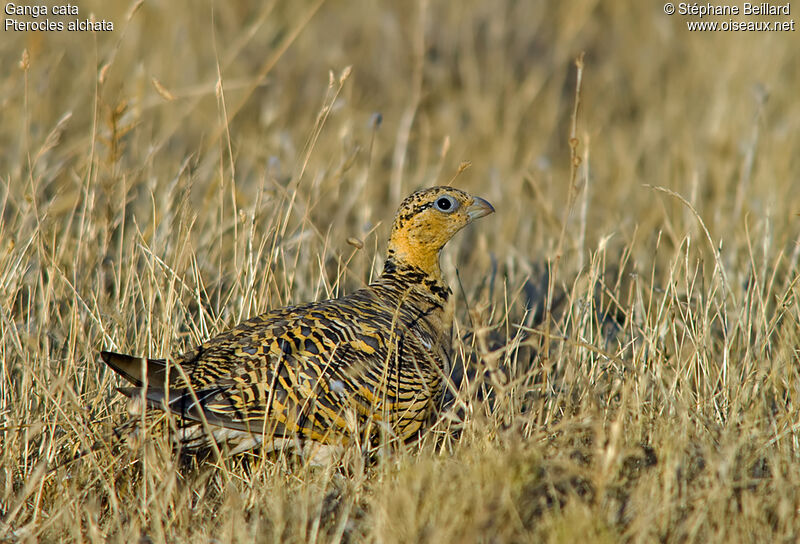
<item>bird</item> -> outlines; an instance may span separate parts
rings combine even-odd
[[[315,458],[327,458],[351,443],[367,449],[382,440],[404,444],[419,438],[436,411],[450,373],[454,300],[440,268],[440,253],[445,244],[466,225],[495,211],[490,202],[450,186],[437,186],[416,191],[402,201],[393,221],[382,273],[368,285],[342,297],[274,309],[248,319],[177,356],[160,360],[101,350],[99,358],[131,384],[117,390],[154,412],[167,412],[179,422],[174,440],[187,452],[211,448],[233,454],[259,449],[270,451],[290,449]]]

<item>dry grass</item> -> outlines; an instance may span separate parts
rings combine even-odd
[[[114,33],[5,33],[0,48],[4,75],[0,79],[0,540],[241,542],[692,541],[792,541],[800,524],[797,220],[800,179],[800,81],[795,34],[688,33],[681,16],[667,17],[657,4],[594,2],[271,2],[122,4],[86,0],[80,12],[115,21]],[[156,437],[131,450],[104,448],[59,470],[53,467],[108,435],[126,413],[112,373],[95,359],[101,347],[157,356],[185,348],[260,310],[351,291],[379,272],[390,218],[401,197],[418,187],[451,181],[464,160],[472,164],[454,183],[489,199],[499,211],[454,239],[442,259],[458,295],[457,354],[467,367],[450,411],[421,444],[374,463],[307,469],[286,458],[243,458],[182,462]],[[575,145],[570,147],[578,54],[586,51]],[[350,236],[364,241],[362,250],[346,242]]]

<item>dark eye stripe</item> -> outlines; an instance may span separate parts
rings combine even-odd
[[[444,213],[450,213],[454,211],[458,208],[458,203],[452,196],[446,195],[444,196],[438,196],[435,200],[416,204],[413,208],[409,209],[404,213],[398,214],[397,221],[402,224],[409,220],[412,217],[422,212],[427,209],[432,207]],[[436,205],[441,199],[446,199],[451,205],[451,207],[447,209],[441,209]]]

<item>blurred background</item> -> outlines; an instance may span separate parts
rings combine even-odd
[[[80,17],[112,20],[114,32],[6,32],[0,50],[3,66],[0,171],[5,172],[6,216],[21,211],[19,199],[26,194],[55,222],[61,210],[84,198],[93,213],[104,210],[110,231],[134,216],[140,225],[161,222],[165,198],[186,197],[195,213],[208,208],[209,193],[222,194],[219,213],[234,213],[261,197],[266,214],[279,186],[296,188],[311,206],[297,212],[323,234],[330,228],[363,238],[379,222],[386,223],[399,200],[417,187],[450,182],[464,160],[472,164],[454,183],[488,197],[500,211],[489,226],[496,255],[551,256],[560,231],[569,185],[569,140],[576,79],[575,59],[585,51],[581,109],[577,126],[578,154],[585,159],[577,183],[586,201],[581,236],[571,236],[571,249],[585,252],[610,235],[627,243],[636,231],[647,240],[663,229],[672,244],[698,224],[683,205],[642,185],[664,186],[686,197],[703,217],[714,241],[769,216],[786,224],[795,213],[791,196],[798,174],[798,40],[796,32],[688,32],[684,15],[667,16],[656,2],[625,6],[589,0],[555,6],[545,2],[408,2],[233,2],[225,4],[188,2],[86,3],[79,3]],[[219,220],[200,213],[194,230],[204,231],[203,220]],[[19,64],[26,50],[28,61],[24,71]]]

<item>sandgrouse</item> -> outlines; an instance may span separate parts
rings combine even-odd
[[[253,317],[173,359],[149,359],[105,351],[100,356],[109,366],[134,385],[118,390],[131,398],[144,399],[148,406],[175,414],[180,425],[176,439],[188,450],[208,448],[213,442],[233,454],[260,447],[266,450],[313,445],[324,447],[357,444],[369,446],[379,437],[393,441],[408,441],[418,436],[441,399],[449,372],[453,310],[451,292],[440,273],[439,254],[443,246],[468,223],[495,211],[487,201],[451,187],[435,187],[414,192],[402,202],[394,219],[383,272],[372,284],[340,298],[276,309]]]

